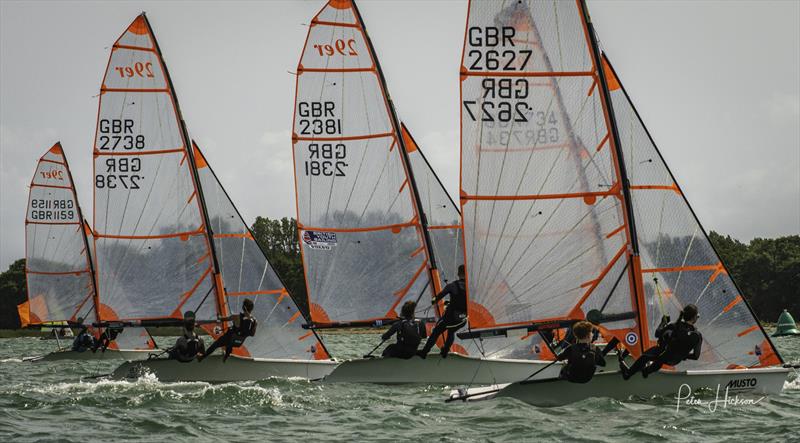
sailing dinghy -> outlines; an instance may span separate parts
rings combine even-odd
[[[91,231],[83,218],[68,163],[61,145],[58,141],[39,159],[30,187],[25,227],[26,239],[26,275],[28,300],[18,307],[22,327],[39,327],[52,326],[54,332],[57,328],[82,327],[100,318],[101,312],[97,304],[92,257],[87,238]],[[28,358],[27,361],[46,361],[72,359],[144,358],[154,345],[146,331],[132,329],[118,338],[126,340],[121,348],[117,342],[113,342],[105,352],[79,352],[71,350],[72,336],[70,329],[65,343],[61,342],[62,336],[56,335],[58,350],[42,356]],[[101,331],[97,330],[94,335],[98,337]]]
[[[700,389],[726,393],[779,393],[789,371],[719,258],[607,59],[601,52],[583,0],[560,2],[470,0],[461,70],[462,172],[461,194],[472,330],[461,334],[462,338],[481,337],[488,342],[521,331],[537,331],[587,317],[593,309],[611,320],[598,327],[606,341],[616,336],[634,357],[657,342],[653,333],[664,314],[675,319],[685,304],[696,304],[701,314],[696,326],[704,338],[700,359],[660,370],[645,379],[638,374],[626,382],[614,371],[597,374],[589,383],[577,385],[556,378],[520,381],[504,385],[453,391],[449,400],[513,397],[534,405],[559,405],[591,397],[621,398],[684,394]]]
[[[298,68],[293,140],[298,229],[309,298],[312,329],[386,325],[398,320],[398,307],[408,300],[418,301],[418,317],[436,317],[441,314],[442,305],[431,309],[429,301],[448,280],[454,280],[463,255],[458,211],[405,126],[399,123],[380,65],[356,4],[350,0],[331,0],[313,17]],[[504,360],[480,358],[475,345],[457,340],[448,359],[432,353],[425,359],[366,358],[343,362],[325,381],[336,382],[415,383],[467,383],[471,380],[487,383],[515,380],[537,369],[534,361],[513,358]]]
[[[254,315],[259,323],[257,333],[242,345],[225,364],[218,355],[190,364],[158,357],[141,362],[126,362],[114,371],[113,378],[134,378],[148,371],[163,381],[223,381],[256,380],[274,376],[320,378],[336,366],[313,331],[303,331],[301,314],[197,147],[189,149],[189,138],[163,58],[145,14],[138,16],[114,44],[101,90],[95,150],[95,226],[94,243],[101,300],[114,323],[124,325],[181,326],[185,311],[192,311],[199,324],[215,339],[230,327],[216,319],[238,311],[246,296],[255,301]]]

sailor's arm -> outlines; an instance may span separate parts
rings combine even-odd
[[[399,330],[401,322],[399,321],[391,325],[390,330],[387,330],[381,337],[383,341],[387,340],[391,337]]]
[[[432,304],[436,304],[437,303],[447,295],[451,295],[451,297],[454,293],[453,287],[454,283],[450,283],[443,288],[443,290],[432,299]]]
[[[700,356],[701,352],[702,344],[703,341],[702,336],[699,332],[694,332],[697,338],[697,340],[688,357],[690,359],[694,360],[698,360]]]

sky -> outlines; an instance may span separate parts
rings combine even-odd
[[[294,104],[295,71],[311,18],[325,3],[321,0],[244,2],[120,1],[103,2],[51,1],[20,2],[0,0],[0,270],[24,255],[24,218],[29,184],[38,158],[59,139],[68,157],[84,213],[90,219],[92,203],[91,148],[95,130],[99,88],[112,44],[140,11],[146,11],[164,55],[189,130],[248,223],[257,217],[295,217],[290,131]],[[800,234],[800,1],[663,1],[659,2],[588,0],[589,9],[603,47],[703,226],[748,242],[752,238]],[[359,6],[381,62],[396,108],[452,196],[457,196],[459,164],[459,102],[458,75],[467,5],[465,0],[425,1],[361,0]]]

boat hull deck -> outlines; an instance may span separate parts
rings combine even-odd
[[[511,397],[536,406],[557,406],[571,403],[594,397],[605,397],[623,400],[634,398],[650,398],[654,396],[667,396],[678,401],[684,401],[694,392],[707,389],[721,401],[727,396],[731,398],[738,394],[753,395],[776,394],[780,392],[789,372],[788,368],[756,368],[752,369],[716,370],[661,371],[644,378],[638,373],[625,382],[618,372],[609,372],[595,375],[588,384],[576,384],[561,380],[535,380],[485,387],[451,391],[451,398],[469,395],[468,401],[484,400],[499,397]]]
[[[141,361],[128,361],[119,366],[112,374],[113,379],[136,379],[148,373],[154,374],[162,382],[194,381],[217,382],[255,381],[275,377],[285,378],[296,377],[314,380],[327,376],[339,363],[332,361],[273,359],[254,359],[238,358],[233,356],[223,363],[221,355],[213,355],[200,362],[194,361],[183,363],[176,360],[161,358],[157,358]]]

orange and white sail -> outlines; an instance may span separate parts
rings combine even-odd
[[[234,354],[246,357],[292,359],[325,359],[330,358],[324,346],[313,331],[307,331],[302,328],[305,318],[261,248],[199,148],[194,144],[194,156],[215,243],[215,249],[220,267],[225,298],[229,311],[236,312],[246,297],[254,301],[254,309],[252,313],[259,323],[255,336],[251,337],[241,347],[234,349]]]
[[[330,0],[311,21],[307,38],[297,70],[297,88],[292,138],[294,157],[298,226],[312,322],[317,325],[383,321],[397,318],[400,304],[407,300],[427,300],[440,285],[424,225],[424,215],[418,206],[413,174],[404,151],[405,144],[374,53],[355,4],[349,0]]]
[[[89,323],[97,318],[95,308],[95,293],[90,252],[84,230],[83,220],[69,167],[60,143],[56,143],[39,159],[34,176],[31,182],[25,224],[26,248],[26,273],[28,300],[19,307],[20,317],[24,326],[67,321],[75,322],[84,317]]]
[[[692,209],[608,60],[604,57],[604,68],[630,185],[631,203],[637,226],[636,232],[640,249],[641,265],[640,271],[650,332],[654,331],[663,314],[675,319],[684,305],[691,303],[697,305],[700,316],[696,324],[704,339],[703,352],[699,361],[688,361],[682,364],[688,368],[729,368],[767,366],[781,364],[781,359],[716,252]],[[650,341],[656,341],[651,334]]]
[[[184,311],[192,310],[200,320],[216,318],[217,314],[225,315],[224,302],[215,282],[215,266],[190,152],[176,97],[159,48],[147,18],[142,14],[135,19],[113,45],[101,88],[96,136],[93,149],[94,163],[94,244],[101,316],[106,320],[139,320],[181,318]]]
[[[728,275],[607,61],[603,61],[583,2],[502,2],[471,0],[461,68],[462,160],[461,197],[468,275],[470,328],[501,330],[529,324],[583,319],[591,309],[606,314],[632,314],[600,326],[607,339],[614,335],[635,354],[655,343],[654,330],[664,313],[675,319],[680,308],[691,302],[700,308],[700,327],[707,345],[695,367],[718,368],[779,364],[781,360]],[[499,353],[511,348],[516,356],[542,356],[543,350],[524,335],[521,340],[507,337],[492,348]]]

